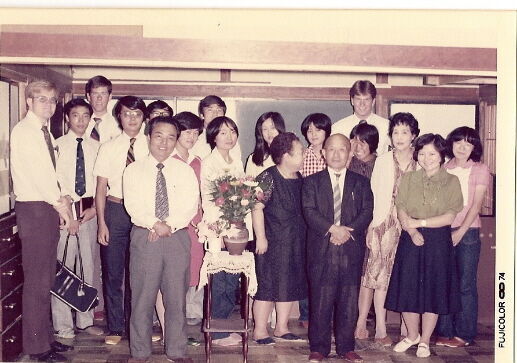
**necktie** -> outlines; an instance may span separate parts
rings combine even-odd
[[[156,166],[158,169],[156,181],[155,209],[155,216],[162,221],[166,219],[169,215],[169,209],[167,192],[166,181],[164,176],[162,170],[164,166],[162,163],[158,163]]]
[[[100,139],[100,137],[98,129],[99,125],[102,120],[101,118],[95,117],[94,116],[95,125],[92,130],[90,136],[93,139],[97,141],[101,140]]]
[[[367,121],[363,119],[364,120],[360,120],[359,123],[360,124],[366,124],[367,122]]]
[[[127,153],[126,166],[130,164],[135,161],[134,150],[134,144],[136,140],[136,138],[131,138],[130,141],[130,145]]]
[[[341,215],[341,207],[342,201],[341,192],[339,184],[339,182],[341,174],[339,173],[335,173],[336,181],[335,185],[333,189],[334,212],[334,224],[336,225],[340,225]]]
[[[41,130],[43,131],[44,136],[45,140],[54,168],[55,170],[56,166],[56,163],[54,151],[54,148],[52,144],[50,134],[48,130],[47,126],[42,126]]]
[[[75,191],[77,195],[81,196],[86,193],[85,176],[85,172],[84,155],[82,145],[83,138],[76,138],[77,142],[78,142],[77,146],[76,167]]]

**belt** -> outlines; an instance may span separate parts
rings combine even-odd
[[[81,215],[83,211],[93,206],[94,198],[92,197],[85,197],[73,203],[76,213],[78,219],[80,215]]]
[[[123,200],[122,198],[118,198],[110,195],[110,196],[107,197],[107,201],[108,200],[115,203],[122,204],[123,204]]]

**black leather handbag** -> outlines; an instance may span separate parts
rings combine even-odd
[[[51,294],[53,295],[76,311],[83,312],[87,312],[98,304],[98,293],[96,289],[84,281],[84,276],[82,260],[80,250],[79,239],[76,234],[77,248],[79,270],[80,276],[78,276],[71,270],[65,266],[68,244],[70,238],[70,234],[68,234],[65,246],[62,260],[57,260],[57,270],[54,284],[51,290]]]

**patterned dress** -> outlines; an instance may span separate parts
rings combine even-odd
[[[393,161],[395,165],[395,179],[390,210],[385,220],[379,225],[368,230],[366,239],[370,246],[367,263],[362,280],[362,285],[368,288],[387,290],[392,270],[399,239],[401,232],[401,226],[397,216],[397,210],[395,204],[395,198],[397,195],[400,182],[402,175],[408,171],[412,171],[416,169],[416,161],[411,160],[405,171],[401,170],[400,166],[393,152]]]

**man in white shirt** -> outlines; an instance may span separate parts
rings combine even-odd
[[[88,101],[93,109],[93,114],[91,115],[91,119],[87,128],[85,134],[102,144],[119,135],[122,131],[119,126],[118,122],[113,115],[107,112],[107,106],[112,97],[112,82],[103,76],[99,75],[89,79],[85,86],[85,94]]]
[[[64,106],[64,114],[69,126],[69,130],[67,134],[57,139],[56,142],[59,152],[56,169],[60,186],[68,190],[73,200],[73,218],[71,222],[70,235],[76,233],[80,241],[80,251],[86,283],[92,284],[93,280],[94,266],[93,267],[94,256],[98,254],[96,213],[93,201],[95,189],[95,180],[93,176],[93,168],[99,146],[99,142],[85,136],[85,131],[89,123],[93,108],[83,99],[73,99]],[[74,339],[74,323],[71,308],[56,297],[52,297],[52,310],[53,324],[59,338]],[[76,325],[78,329],[93,335],[101,335],[103,330],[93,326],[93,310],[86,312],[76,312]],[[75,238],[70,238],[68,243],[66,266],[73,270],[77,255],[77,244]],[[57,250],[59,259],[62,258],[68,232],[62,229]]]
[[[165,309],[165,348],[168,359],[174,362],[192,362],[192,359],[186,357],[187,338],[185,313],[186,299],[190,276],[189,271],[191,242],[186,227],[197,212],[199,200],[199,190],[197,178],[192,168],[180,160],[170,157],[174,149],[179,131],[178,123],[169,117],[160,117],[152,120],[149,127],[150,135],[149,156],[129,165],[124,172],[123,185],[126,208],[134,225],[131,235],[130,274],[132,297],[132,310],[130,326],[130,348],[132,357],[138,360],[147,360],[152,354],[151,340],[154,308],[158,289],[162,292]]]
[[[105,304],[108,332],[104,342],[111,345],[118,344],[127,328],[130,306],[129,284],[127,275],[130,232],[132,227],[131,220],[124,206],[122,183],[123,173],[127,165],[148,155],[148,143],[142,124],[146,116],[146,106],[142,99],[131,95],[120,98],[114,109],[114,113],[119,121],[123,132],[115,138],[101,145],[95,164],[93,173],[97,180],[95,199],[98,229],[97,237],[101,247],[101,258],[103,266],[103,281],[105,293]],[[124,284],[125,293],[121,290]]]
[[[22,311],[23,350],[32,360],[60,362],[67,359],[58,353],[70,350],[74,348],[54,341],[53,331],[48,314],[50,310],[51,300],[49,292],[54,283],[56,271],[57,247],[59,236],[60,218],[63,222],[63,228],[69,228],[71,218],[70,193],[58,184],[58,177],[55,169],[57,156],[55,142],[49,131],[50,119],[54,114],[58,100],[58,90],[52,82],[42,80],[29,83],[25,90],[28,109],[27,115],[13,129],[11,134],[10,157],[14,193],[16,197],[15,208],[18,230],[22,248],[22,264],[24,273],[23,300]]]
[[[208,95],[199,102],[198,111],[200,117],[204,122],[204,131],[210,122],[217,117],[225,116],[227,110],[225,102],[219,97],[215,95]],[[191,150],[191,153],[197,156],[203,160],[207,156],[211,153],[212,149],[207,141],[206,135],[200,135],[197,141]],[[242,153],[239,143],[238,142],[230,152],[231,158],[241,160]]]
[[[354,113],[347,117],[332,124],[332,130],[331,134],[340,133],[348,137],[355,126],[363,121],[376,127],[379,134],[379,145],[376,153],[380,155],[388,151],[390,144],[390,140],[388,134],[389,121],[373,113],[377,91],[374,85],[370,81],[364,80],[357,80],[352,86],[349,91],[350,99]]]

